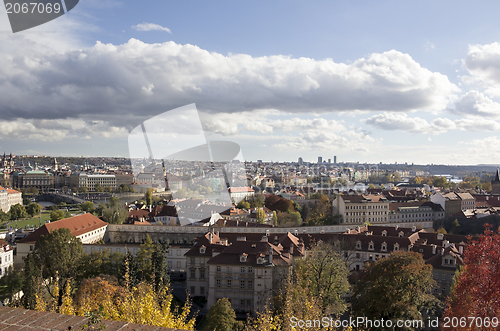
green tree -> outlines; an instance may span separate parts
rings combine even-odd
[[[99,183],[95,185],[94,191],[97,192],[104,192],[104,189]]]
[[[431,293],[436,284],[432,276],[432,266],[426,264],[421,255],[415,252],[408,252],[400,251],[391,254],[388,258],[381,259],[372,264],[366,265],[364,277],[355,284],[352,299],[352,306],[355,316],[363,316],[372,320],[392,320],[395,326],[397,320],[423,320],[422,312],[434,310],[439,302]],[[415,330],[412,328],[401,328],[401,330]]]
[[[74,279],[78,278],[79,264],[84,253],[81,241],[72,235],[69,229],[65,228],[61,228],[52,231],[47,235],[42,236],[36,241],[33,253],[34,262],[38,270],[42,270],[43,279],[49,280],[46,284],[47,288],[50,288],[59,277],[59,287],[64,288],[68,279],[72,278]]]
[[[243,200],[241,201],[237,204],[237,208],[242,209],[249,209],[250,207],[250,203],[246,201]]]
[[[206,324],[203,331],[234,331],[240,329],[241,327],[236,319],[236,315],[233,309],[231,308],[231,304],[227,298],[222,298],[217,301],[210,309],[206,317]]]
[[[11,220],[18,220],[18,219],[27,217],[28,215],[26,211],[25,207],[19,204],[14,204],[16,205],[11,206],[10,210]]]
[[[79,206],[82,211],[90,213],[94,212],[95,209],[94,204],[94,203],[90,201],[88,201],[83,203]]]
[[[42,208],[38,203],[31,203],[27,206],[26,210],[30,217],[34,217],[34,216],[39,214]]]
[[[152,194],[152,190],[151,188],[147,188],[147,190],[145,194],[145,199],[147,207],[148,206],[152,205],[153,201]]]
[[[349,282],[348,284],[349,271],[346,262],[342,260],[339,253],[332,244],[321,242],[312,248],[306,258],[298,262],[296,268],[297,278],[302,280],[302,286],[306,286],[309,294],[321,298],[322,302],[322,309],[324,313],[333,314],[337,316],[344,312],[348,308],[343,297],[349,290]]]
[[[445,177],[437,177],[433,180],[432,184],[433,186],[438,187],[449,188],[450,186],[450,184]]]
[[[11,221],[11,216],[10,212],[5,213],[4,211],[0,209],[0,223],[4,223],[9,221],[10,219]]]
[[[87,187],[83,186],[81,187],[79,187],[78,190],[79,193],[87,193],[88,191]]]
[[[52,222],[60,220],[65,218],[66,216],[66,215],[65,211],[61,210],[55,210],[51,212],[50,217],[50,218]]]
[[[41,276],[41,269],[37,267],[33,254],[29,253],[24,261],[24,268],[23,277],[22,284],[23,282],[22,290],[24,294],[22,298],[22,304],[24,308],[33,310],[35,309],[37,288],[39,287]]]

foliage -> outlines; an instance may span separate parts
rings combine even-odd
[[[301,285],[307,287],[309,295],[317,296],[321,298],[321,308],[324,313],[339,315],[347,309],[346,303],[342,298],[349,290],[349,282],[348,284],[349,270],[347,265],[342,259],[333,244],[321,242],[311,249],[307,257],[297,263],[296,272],[301,280]]]
[[[19,204],[14,204],[16,205],[11,206],[9,212],[11,216],[11,220],[18,220],[18,219],[27,217],[28,215],[26,211],[25,207]]]
[[[93,213],[95,208],[94,205],[94,203],[90,201],[88,201],[81,204],[79,205],[80,209],[84,212]]]
[[[292,204],[290,200],[283,198],[273,194],[268,194],[265,199],[265,203],[266,207],[270,209],[270,210],[284,212],[293,212],[294,210],[293,204]]]
[[[84,254],[81,259],[79,267],[80,267],[80,274],[82,278],[87,279],[93,278],[98,276],[102,274],[109,275],[119,278],[123,275],[122,269],[124,264],[125,256],[124,254],[119,252],[111,253],[109,249],[98,252],[93,252],[90,254]]]
[[[156,287],[161,288],[167,284],[169,279],[167,266],[165,262],[166,247],[159,243],[153,243],[149,235],[146,235],[146,239],[142,245],[141,243],[140,249],[137,254],[138,275],[140,280],[146,280],[154,284]]]
[[[29,215],[30,217],[34,217],[34,216],[39,214],[42,208],[42,206],[37,203],[32,202],[27,206],[26,211]]]
[[[427,265],[419,253],[399,251],[391,254],[388,258],[381,259],[372,264],[366,265],[364,277],[355,284],[352,299],[352,307],[355,315],[362,316],[373,320],[377,319],[392,320],[395,325],[397,319],[410,320],[423,320],[422,311],[435,309],[438,300],[430,293],[436,284],[432,277],[432,267]],[[413,330],[411,327],[401,330]]]
[[[231,304],[227,298],[222,298],[217,301],[210,309],[207,316],[206,315],[207,322],[203,330],[204,331],[234,331],[240,329],[241,327],[236,319],[235,311],[231,308]]]
[[[264,206],[265,198],[266,197],[262,194],[256,194],[256,195],[248,197],[246,201],[250,204],[250,208],[259,208],[263,206]],[[267,207],[267,204],[266,205]]]
[[[492,231],[488,225],[487,225],[483,235],[480,236],[478,240],[471,240],[464,252],[464,264],[455,280],[453,289],[447,301],[444,316],[452,318],[455,317],[460,318],[466,316],[472,316],[479,318],[483,321],[487,318],[491,319],[500,316],[500,292],[497,290],[500,285],[500,233]],[[463,330],[477,330],[476,326],[470,327],[468,322],[466,327],[458,329]]]
[[[152,190],[151,188],[147,188],[147,190],[145,194],[145,199],[144,197],[147,206],[153,205],[152,204],[153,201],[152,196]]]
[[[286,213],[288,212],[278,212],[276,215],[278,226],[286,227],[295,226],[300,226],[301,224],[301,217],[300,213],[296,212]]]
[[[61,210],[53,210],[50,215],[50,219],[52,222],[60,220],[65,218],[66,216],[66,215],[65,211]]]
[[[128,216],[128,212],[127,208],[123,205],[118,204],[114,202],[113,203],[113,198],[111,198],[110,207],[107,208],[102,211],[102,216],[103,220],[111,224],[123,224],[127,218]]]
[[[59,278],[64,287],[69,278],[77,278],[78,274],[80,260],[84,253],[81,241],[72,235],[69,229],[62,228],[54,230],[47,235],[40,237],[35,244],[33,252],[33,258],[36,269],[41,270],[43,278],[49,280],[45,285],[49,287],[52,286],[54,281]]]
[[[246,201],[243,200],[239,202],[236,207],[240,209],[249,209],[250,207],[250,203]]]

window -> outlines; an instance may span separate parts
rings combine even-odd
[[[33,245],[30,245],[30,249],[29,247],[30,251],[33,251]]]
[[[245,267],[241,267],[240,270],[241,273],[245,273]]]
[[[190,263],[193,264],[195,264],[195,258],[193,257],[190,258]]]
[[[217,272],[221,272],[221,266],[217,266],[216,269]]]
[[[447,277],[446,273],[443,272],[442,275],[442,279],[445,280],[447,279]]]
[[[240,300],[240,305],[243,306],[245,305],[245,300]]]
[[[177,256],[180,256],[181,255],[181,251],[179,250],[177,250]]]
[[[221,287],[221,280],[219,279],[216,280],[216,285],[217,287]]]
[[[357,242],[356,245],[356,249],[361,249],[361,242]]]
[[[374,250],[374,243],[372,242],[370,242],[368,246],[368,250]]]
[[[190,294],[194,295],[195,293],[195,288],[196,287],[192,286],[190,288]]]
[[[171,269],[172,269],[172,261],[168,261],[168,268]]]
[[[246,303],[247,301],[247,306],[251,306],[251,300],[247,300]]]
[[[381,251],[387,251],[387,245],[384,241],[384,243],[382,243],[381,247]]]
[[[195,278],[196,277],[195,273],[195,269],[191,269],[190,272],[190,276],[191,278]]]
[[[240,288],[244,288],[245,286],[245,282],[246,281],[242,280],[240,282]]]
[[[200,295],[204,296],[205,294],[205,288],[204,287],[200,287]]]
[[[232,287],[232,280],[227,280],[227,287],[230,288]]]
[[[443,263],[448,264],[448,259],[443,260],[446,261]]]
[[[205,277],[205,271],[204,269],[200,269],[199,271],[200,275],[200,279],[204,279]]]
[[[250,289],[253,289],[253,281],[251,280],[250,279],[247,283],[247,287]]]
[[[248,267],[248,273],[253,273],[253,268],[252,267]]]
[[[177,263],[177,268],[181,269],[179,268],[181,268],[181,263],[179,260]]]

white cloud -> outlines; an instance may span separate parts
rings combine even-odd
[[[450,130],[477,131],[493,131],[500,130],[500,123],[494,120],[478,118],[468,118],[458,119],[453,121],[446,118],[437,118],[429,122],[426,120],[418,117],[410,118],[407,114],[389,113],[381,113],[373,116],[365,120],[366,123],[379,129],[393,131],[395,130],[421,134],[439,134],[444,133]]]
[[[462,96],[455,104],[455,112],[459,114],[468,115],[487,117],[500,117],[500,104],[492,100],[478,91],[472,90]]]
[[[172,33],[170,29],[157,24],[152,23],[148,23],[144,22],[145,23],[142,23],[132,26],[132,30],[133,29],[137,31],[163,31],[167,32],[171,34]]]
[[[497,42],[485,45],[470,45],[468,53],[463,62],[465,68],[469,71],[470,75],[462,77],[462,81],[468,84],[473,84],[479,89],[484,89],[486,94],[490,96],[500,96],[500,43]]]

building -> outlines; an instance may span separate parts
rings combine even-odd
[[[382,195],[338,195],[333,201],[333,213],[336,214],[342,215],[344,224],[364,224],[365,222],[374,223],[388,223],[389,205],[388,200]]]
[[[88,191],[95,191],[96,186],[106,187],[110,187],[113,189],[117,188],[116,181],[116,176],[113,174],[95,174],[77,173],[75,174],[71,174],[70,182],[70,186],[74,188],[86,187]]]
[[[323,163],[322,157],[320,155],[318,158],[318,162],[319,164]]]
[[[13,253],[14,249],[6,242],[2,240],[0,240],[0,278],[4,277],[7,274],[10,267],[13,267],[14,262],[14,258]]]
[[[389,208],[388,223],[414,222],[426,222],[438,220],[445,218],[445,212],[440,204],[436,204],[432,202],[418,202],[404,202],[399,203],[395,202],[389,203]]]
[[[103,240],[108,224],[93,215],[89,213],[86,213],[57,221],[48,223],[43,225],[35,231],[24,238],[17,242],[17,254],[15,258],[15,264],[22,264],[25,258],[34,248],[35,243],[40,236],[49,234],[51,232],[57,229],[66,228],[70,230],[72,235],[81,240],[83,244],[91,244]]]
[[[437,204],[440,204],[445,211],[445,218],[459,213],[464,210],[475,209],[475,198],[471,194],[467,193],[459,193],[451,192],[444,194],[437,192],[431,196],[430,201]]]
[[[55,184],[54,175],[51,173],[39,170],[32,170],[24,173],[22,172],[17,172],[13,173],[13,188],[18,189],[24,189],[35,188],[41,191],[47,191],[54,188]]]
[[[230,201],[234,203],[237,203],[250,197],[255,195],[255,192],[252,188],[248,187],[230,187],[229,189]],[[226,200],[222,199],[220,200],[224,201]]]
[[[221,298],[227,298],[231,303],[234,310],[243,313],[254,313],[262,310],[274,294],[273,289],[281,288],[278,284],[286,279],[286,275],[290,272],[293,264],[293,257],[288,250],[279,245],[277,246],[270,243],[266,235],[259,241],[247,241],[244,237],[228,246],[208,260],[209,284],[208,307],[212,306]]]
[[[500,173],[499,169],[497,169],[494,180],[491,182],[492,186],[492,190],[491,194],[500,194]]]
[[[14,165],[15,165],[14,159],[11,152],[9,156],[6,156],[5,151],[2,158],[2,161],[0,167],[4,169],[10,170],[14,169]]]
[[[18,204],[22,205],[23,204],[22,197],[22,193],[18,191],[11,189],[5,189],[4,187],[0,186],[0,209],[5,212],[9,211],[11,206]]]

